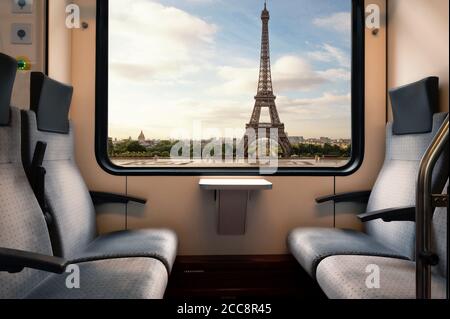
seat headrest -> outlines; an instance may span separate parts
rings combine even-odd
[[[38,130],[48,132],[67,134],[69,133],[69,113],[73,92],[73,87],[61,83],[51,79],[42,73],[38,72],[31,72],[30,109],[36,113]]]
[[[13,58],[4,54],[0,53],[0,126],[5,126],[9,124],[10,120],[10,110],[12,93],[16,75],[17,69],[17,61]]]
[[[417,82],[391,90],[390,95],[394,117],[393,133],[396,135],[419,134],[430,133],[433,128],[433,114],[437,111],[439,100],[439,77],[429,77]]]

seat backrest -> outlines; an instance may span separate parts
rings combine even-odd
[[[432,234],[433,238],[433,252],[439,256],[439,263],[435,270],[437,274],[443,277],[447,277],[447,254],[448,240],[447,236],[448,220],[448,208],[438,208],[435,212],[433,218],[433,230]],[[447,184],[444,189],[443,194],[448,194],[448,189],[449,183],[447,180]]]
[[[23,114],[23,141],[24,145],[23,160],[27,169],[29,169],[37,142],[47,142],[47,147],[43,163],[46,172],[45,181],[45,195],[49,212],[52,217],[50,228],[53,250],[55,255],[69,259],[75,256],[89,244],[96,236],[96,228],[95,211],[90,195],[74,159],[74,133],[73,126],[69,121],[68,115],[73,91],[72,87],[67,86],[50,79],[41,73],[32,73],[31,80],[31,110]]]
[[[422,158],[445,119],[447,114],[441,113],[433,115],[430,109],[436,109],[436,95],[439,89],[436,78],[427,78],[427,79],[393,91],[392,105],[395,112],[394,123],[387,124],[386,139],[386,155],[384,164],[375,184],[367,208],[368,212],[391,208],[407,206],[415,206],[416,196],[416,186],[419,168]],[[392,222],[388,223],[381,220],[377,220],[366,223],[366,232],[378,241],[411,260],[415,260],[415,222]],[[433,179],[433,191],[440,193],[447,179],[448,173],[448,149],[441,157],[436,166]],[[401,95],[405,94],[409,99],[412,90],[416,96],[415,100],[407,100],[407,108],[403,104],[404,100]],[[420,122],[417,117],[421,118],[422,123],[431,123],[415,129],[410,124]],[[423,96],[417,98],[421,91]]]
[[[21,142],[20,135],[21,131],[20,110],[9,107],[17,66],[17,62],[12,58],[0,53],[0,146],[0,247],[28,251],[47,255],[51,255],[52,251],[47,226],[43,214],[30,186],[22,165],[21,154]],[[20,273],[14,274],[0,272],[0,299],[15,299],[24,297],[47,277],[47,273],[26,269]]]

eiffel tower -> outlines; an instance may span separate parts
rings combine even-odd
[[[280,147],[285,158],[291,155],[292,148],[286,133],[284,124],[280,120],[275,101],[276,97],[273,92],[271,69],[270,55],[269,26],[270,14],[267,8],[266,0],[265,2],[261,17],[262,21],[262,33],[261,56],[259,79],[257,95],[255,97],[256,100],[252,116],[250,122],[246,126],[247,130],[252,129],[255,131],[256,137],[256,141],[258,141],[260,131],[266,131],[266,137],[269,138],[271,129],[275,129],[278,130],[278,147]],[[261,112],[263,108],[269,108],[271,123],[261,123]],[[247,134],[244,139],[245,145],[245,154],[248,158],[248,150],[249,146]],[[266,141],[267,153],[270,153],[270,142]]]

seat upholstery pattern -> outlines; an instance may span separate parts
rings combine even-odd
[[[28,299],[162,299],[167,285],[168,277],[165,267],[162,263],[157,260],[148,258],[126,258],[124,259],[114,259],[83,263],[78,264],[80,271],[80,289],[71,289],[67,288],[66,283],[69,274],[55,275],[51,276],[29,294],[25,297]]]
[[[316,278],[316,268],[323,259],[336,253],[348,255],[358,255],[381,256],[399,258],[406,258],[393,250],[376,241],[371,237],[364,233],[351,230],[336,229],[328,228],[305,228],[294,230],[289,236],[288,241],[288,245],[295,258],[312,277]]]
[[[413,260],[415,256],[415,225],[411,222],[395,222],[387,223],[380,220],[365,223],[366,234],[361,233],[329,229],[305,228],[300,228],[293,231],[288,238],[288,245],[291,252],[310,275],[314,278],[316,268],[320,261],[330,256],[337,255],[360,255],[390,257]],[[371,194],[367,208],[368,212],[384,209],[415,205],[416,183],[420,162],[429,145],[444,121],[447,113],[434,114],[433,121],[433,132],[426,134],[403,135],[393,136],[392,123],[387,124],[387,141],[385,162]],[[448,175],[448,150],[439,160],[436,166],[432,189],[441,190]]]
[[[66,257],[81,253],[88,244],[95,238],[96,230],[95,212],[85,184],[81,184],[77,183],[77,177],[81,178],[80,174],[72,161],[52,161],[43,163],[47,172],[46,177],[46,197],[49,208],[56,225],[52,229],[56,230],[59,239],[55,245],[58,255]]]
[[[11,119],[10,126],[0,127],[0,247],[23,250],[48,255],[53,254],[44,217],[23,170],[20,152],[21,147],[20,134],[20,110],[11,107]],[[0,299],[12,299],[23,298],[32,289],[49,275],[33,270],[27,269],[18,274],[10,274],[0,271]]]
[[[380,257],[366,256],[333,256],[325,259],[320,263],[317,269],[317,280],[326,295],[331,299],[415,299],[416,295],[415,285],[416,279],[416,272],[415,263],[411,261]],[[434,274],[432,282],[432,299],[446,299],[446,278]],[[373,271],[374,267],[378,267],[379,271],[380,286],[377,288],[366,284]]]
[[[140,231],[130,230],[105,235],[97,238],[96,225],[96,213],[87,187],[75,162],[74,155],[74,129],[71,123],[69,134],[62,134],[43,132],[39,131],[37,127],[36,114],[32,111],[24,113],[26,121],[27,151],[26,160],[29,166],[37,141],[47,142],[47,149],[43,165],[46,170],[46,200],[55,225],[52,229],[52,243],[54,247],[55,254],[73,260],[81,261],[96,260],[104,258],[143,257],[150,257],[159,259],[167,268],[167,273],[171,271],[177,252],[177,238],[173,232],[166,230],[144,230]]]
[[[11,118],[10,125],[6,126],[0,126],[0,164],[18,165],[22,165],[21,156],[21,148],[20,129],[21,125],[20,120],[20,111],[15,108],[10,108]]]
[[[47,142],[47,148],[44,159],[43,165],[46,170],[45,185],[45,193],[48,207],[53,220],[52,237],[57,239],[52,242],[55,255],[67,258],[83,251],[96,236],[95,210],[90,197],[89,192],[81,176],[74,160],[73,145],[74,131],[71,125],[69,134],[62,134],[42,132],[37,129],[36,114],[31,111],[24,113],[27,142],[24,162],[29,168],[37,141]]]
[[[97,238],[80,254],[72,256],[71,260],[80,261],[128,257],[150,257],[155,258],[162,262],[170,273],[175,260],[177,249],[177,238],[175,233],[171,230],[157,229],[139,230],[121,231],[103,235]]]
[[[424,154],[443,123],[447,113],[434,114],[433,121],[433,131],[427,134],[394,135],[391,122],[387,127],[387,142],[385,163],[373,188],[366,211],[375,211],[394,207],[415,206],[416,186],[419,167]],[[380,220],[365,223],[366,233],[385,245],[395,250],[400,254],[414,261],[415,255],[415,226],[413,222],[385,222]],[[433,180],[433,192],[440,192],[446,182],[448,174],[448,149],[437,163]]]

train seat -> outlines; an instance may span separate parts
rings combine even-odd
[[[420,81],[394,90],[390,92],[394,113],[394,122],[387,125],[386,136],[386,154],[385,161],[373,189],[368,191],[328,196],[317,200],[318,202],[335,201],[335,203],[368,200],[366,213],[359,216],[365,227],[365,233],[349,230],[318,228],[299,228],[292,231],[288,238],[288,246],[292,254],[309,274],[315,279],[317,266],[325,258],[337,255],[355,255],[387,257],[409,260],[415,260],[415,207],[416,185],[419,166],[422,158],[448,114],[444,113],[434,114],[439,88],[439,78],[430,77]],[[445,184],[448,174],[448,150],[439,160],[434,172],[433,190],[438,193]]]
[[[70,290],[66,283],[69,274],[64,274],[68,266],[76,263],[62,258],[52,256],[52,248],[48,230],[44,215],[29,183],[22,164],[21,155],[21,124],[20,111],[16,108],[9,106],[17,67],[17,60],[0,53],[0,212],[0,299],[46,298],[65,299],[109,299],[113,298],[124,299],[132,298],[153,299],[163,298],[167,284],[168,276],[163,263],[156,259],[146,258],[121,258],[78,263],[80,278],[80,286]]]
[[[98,236],[96,232],[96,214],[94,202],[106,202],[126,204],[131,201],[136,201],[145,204],[144,200],[119,195],[93,192],[89,192],[76,164],[74,157],[74,128],[68,117],[73,88],[60,83],[49,78],[43,74],[35,72],[31,76],[31,110],[24,113],[23,137],[24,143],[24,162],[29,175],[33,176],[37,166],[33,163],[39,143],[44,143],[46,148],[41,165],[45,171],[45,185],[40,184],[37,188],[44,188],[45,192],[43,200],[49,215],[49,226],[55,255],[78,261],[87,261],[116,257],[148,257],[160,260],[170,272],[177,254],[177,236],[171,230],[161,229],[126,230]]]

